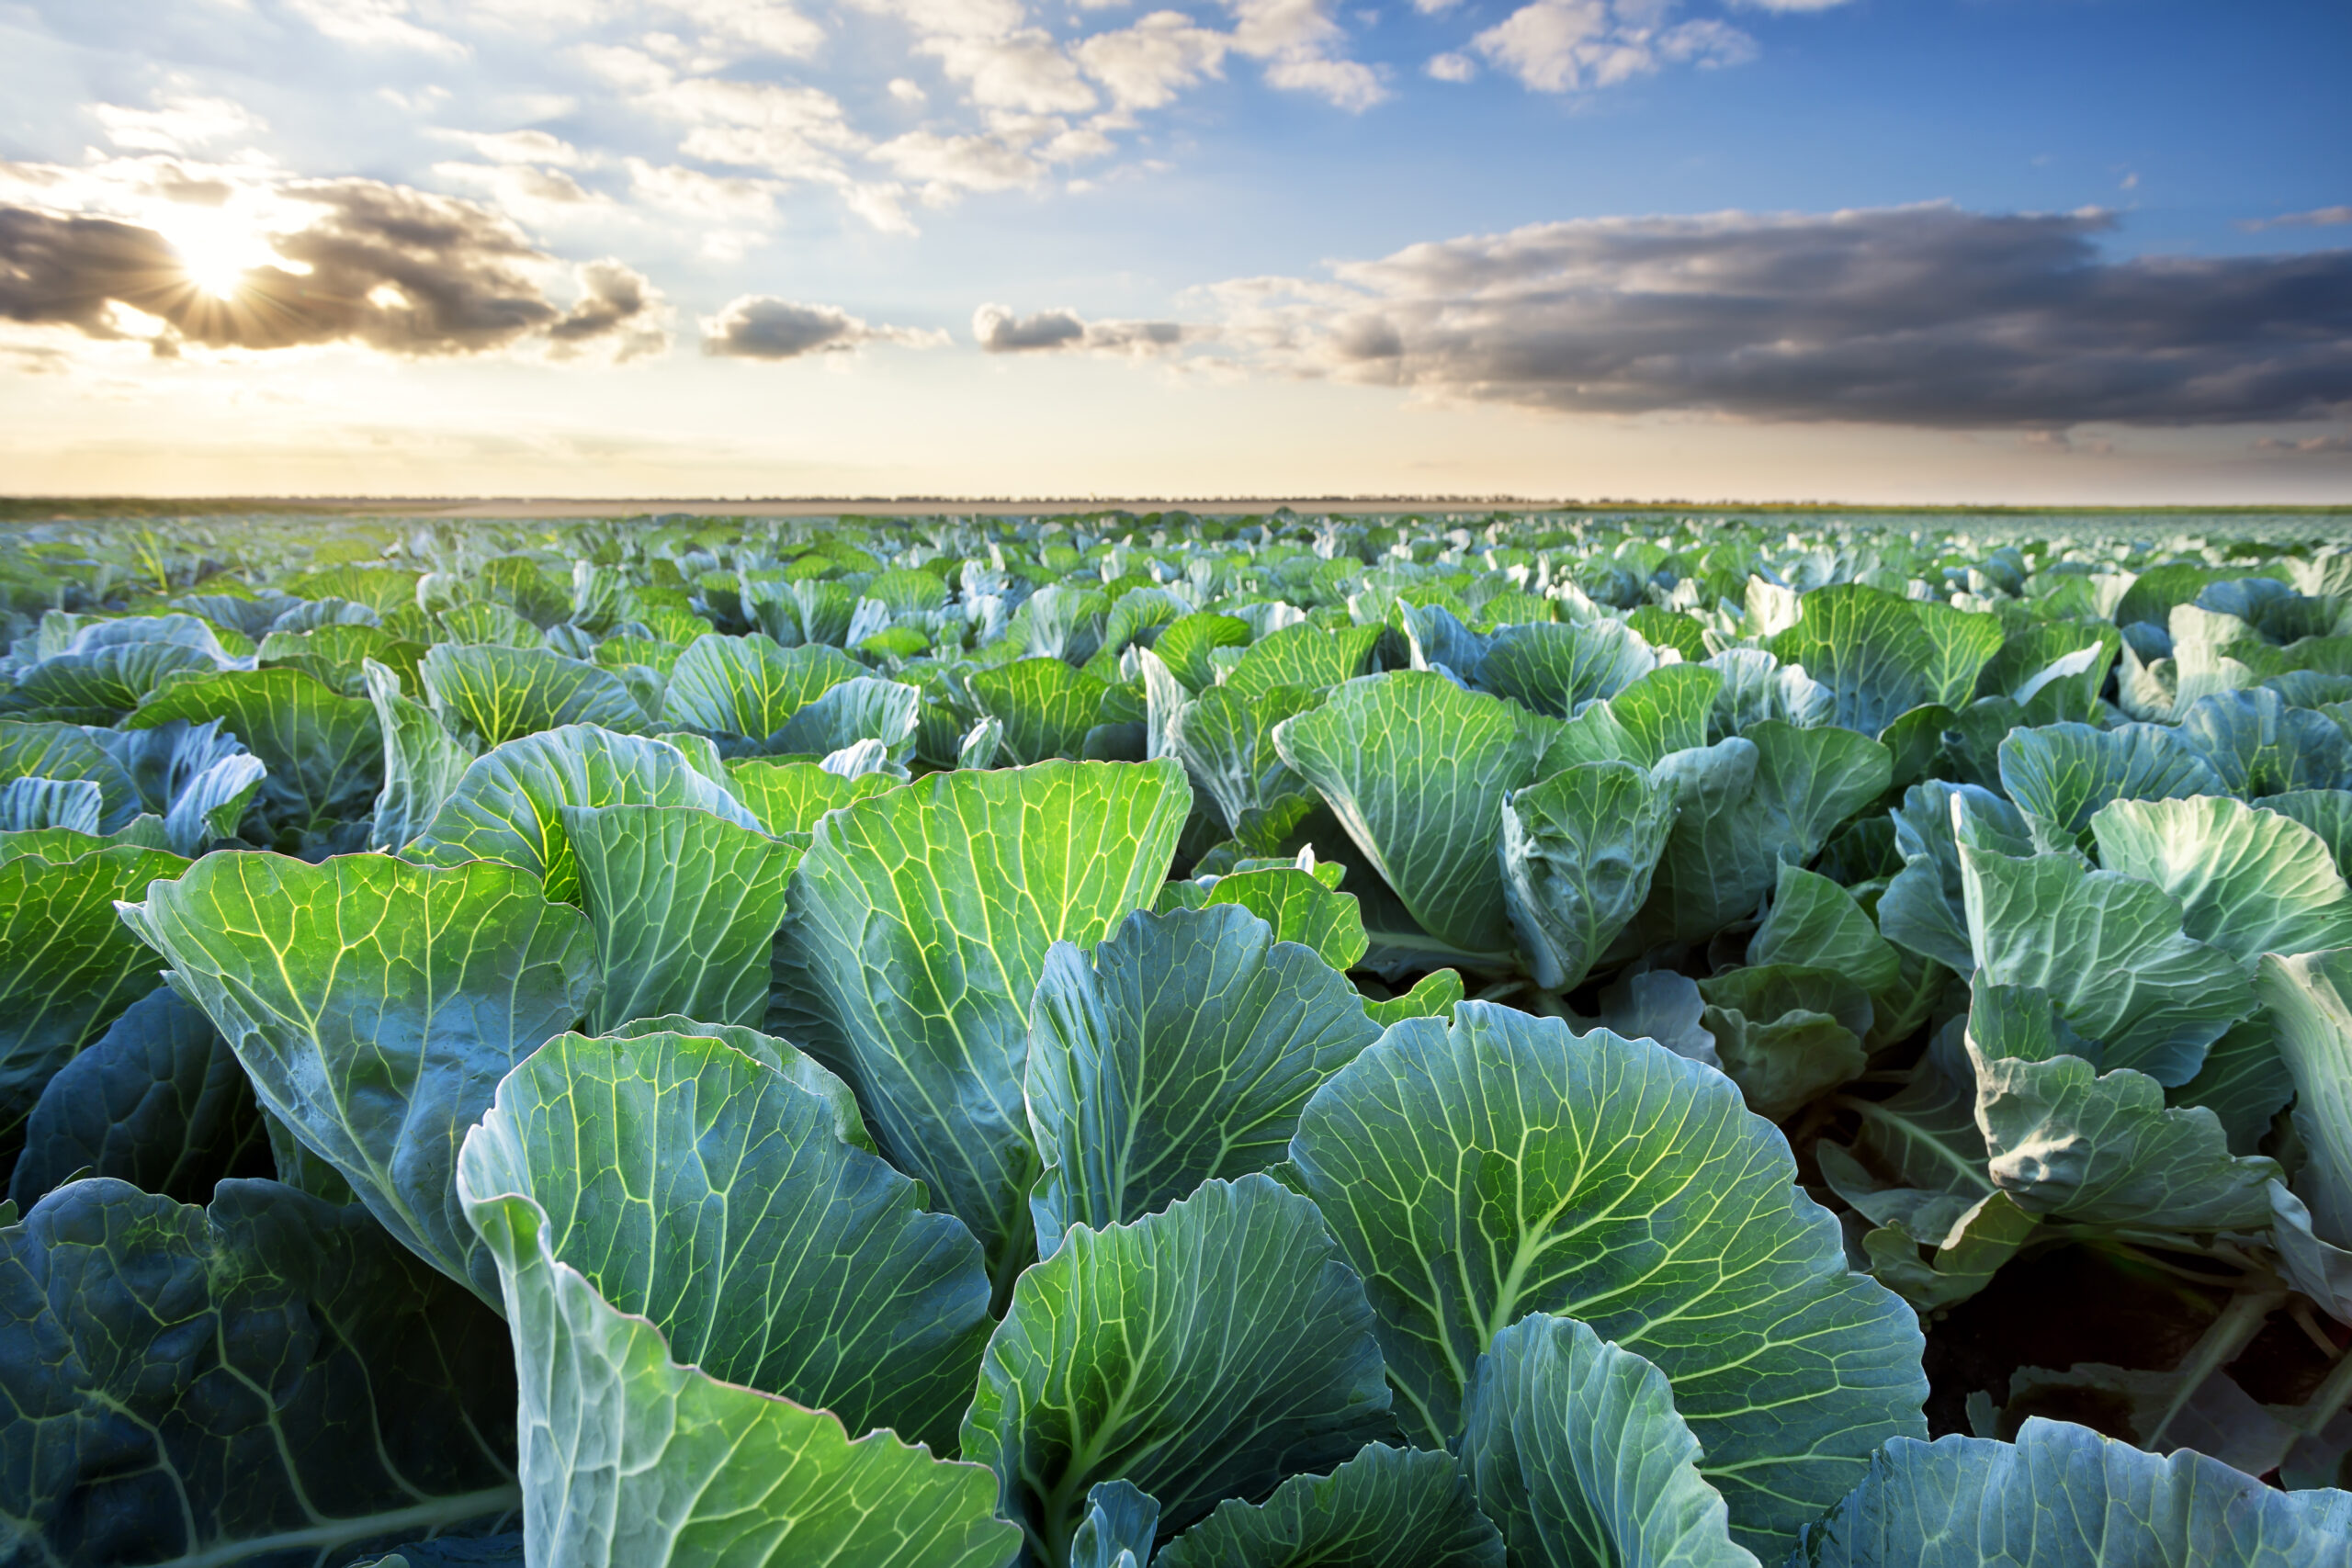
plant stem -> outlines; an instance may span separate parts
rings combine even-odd
[[[2177,1369],[2177,1383],[2161,1418],[2149,1432],[2144,1446],[2152,1451],[2163,1451],[2159,1445],[2169,1426],[2206,1381],[2232,1361],[2257,1334],[2271,1313],[2286,1303],[2289,1292],[2281,1289],[2243,1292],[2233,1296]]]

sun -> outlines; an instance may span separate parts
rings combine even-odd
[[[266,239],[247,227],[226,220],[183,220],[173,224],[164,235],[177,255],[189,283],[198,290],[218,299],[232,299],[246,289],[252,270],[277,262]]]

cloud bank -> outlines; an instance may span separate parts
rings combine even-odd
[[[2083,423],[2180,425],[2326,418],[2352,406],[2352,250],[2258,256],[2103,258],[2098,243],[2117,227],[2111,214],[1984,215],[1940,204],[1832,213],[1580,220],[1411,246],[1381,259],[1337,265],[1334,281],[1254,277],[1213,287],[1229,338],[1255,362],[1295,374],[1415,389],[1432,397],[1620,415],[1690,410],[1751,419],[1970,428],[2057,428]]]
[[[504,217],[477,203],[362,178],[274,182],[260,189],[232,177],[204,180],[173,169],[181,203],[208,216],[243,197],[262,198],[275,221],[258,220],[249,242],[254,264],[208,269],[187,239],[175,234],[172,202],[150,202],[148,221],[18,204],[0,205],[0,319],[24,324],[68,326],[93,339],[144,339],[166,355],[186,344],[263,352],[346,342],[404,358],[481,354],[538,340],[559,357],[635,357],[667,347],[667,307],[659,291],[632,268],[609,258],[571,269],[577,300],[567,308],[549,297],[547,281],[563,271]]]

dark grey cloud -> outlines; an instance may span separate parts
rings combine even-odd
[[[1939,205],[1827,214],[1577,220],[1409,247],[1380,260],[1338,265],[1336,284],[1261,277],[1218,286],[1233,337],[1272,362],[1306,374],[1419,388],[1440,395],[1583,412],[1702,411],[1765,420],[1861,422],[1961,428],[2053,428],[2095,422],[2162,425],[2312,419],[2352,405],[2352,250],[2253,256],[2106,258],[2099,244],[2117,226],[2110,214],[1982,215]]]
[[[0,205],[0,318],[20,322],[65,324],[98,339],[129,336],[115,321],[114,304],[126,305],[164,322],[159,353],[183,343],[264,350],[348,341],[404,357],[471,354],[502,348],[543,333],[571,355],[607,343],[628,355],[664,340],[661,297],[644,278],[616,261],[580,268],[581,300],[568,310],[551,301],[540,281],[550,261],[505,219],[474,203],[359,178],[287,185],[277,192],[307,220],[270,236],[270,247],[286,264],[251,267],[225,297],[199,288],[169,240],[157,230],[113,219]]]
[[[994,354],[1071,350],[1136,354],[1148,354],[1175,348],[1205,335],[1202,328],[1171,321],[1086,321],[1069,310],[1050,310],[1022,317],[1001,305],[985,304],[975,312],[972,333],[982,351]]]
[[[895,343],[910,346],[930,346],[941,341],[943,334],[889,326],[875,326],[836,307],[797,302],[772,296],[743,296],[701,322],[704,352],[709,355],[777,361],[814,355],[852,352],[872,343]]]

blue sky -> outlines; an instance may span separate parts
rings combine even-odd
[[[11,490],[602,494],[1488,494],[2140,502],[2352,500],[2352,9],[2066,0],[1446,0],[1032,4],[1020,0],[0,0],[0,452]]]

